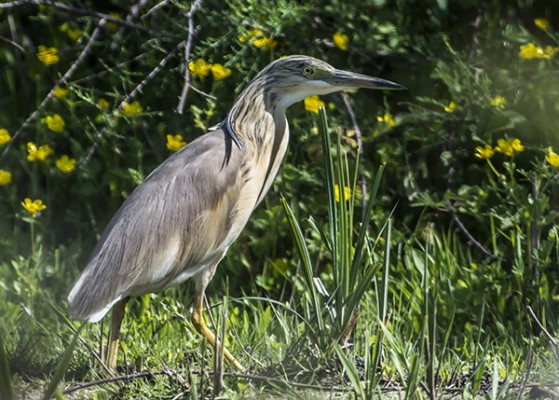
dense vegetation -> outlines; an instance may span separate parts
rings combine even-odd
[[[559,381],[559,224],[559,3],[542,0],[449,0],[271,1],[39,1],[23,0],[0,3],[0,373],[0,398],[34,398],[54,393],[71,398],[286,398],[352,397],[369,398],[388,392],[404,398],[486,397],[491,398],[555,398]],[[392,80],[408,87],[408,92],[359,92],[308,99],[289,108],[291,147],[271,191],[221,265],[208,290],[212,330],[226,324],[225,344],[248,368],[248,374],[218,373],[213,352],[193,330],[189,318],[193,291],[190,283],[166,292],[145,296],[129,303],[119,361],[121,379],[110,382],[95,355],[106,337],[108,323],[82,325],[67,318],[67,294],[110,218],[135,187],[168,156],[224,119],[239,92],[259,70],[277,57],[306,53],[340,68]]]

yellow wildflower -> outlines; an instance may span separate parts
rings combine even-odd
[[[105,23],[105,27],[108,29],[113,31],[117,29],[118,25],[116,22],[109,21]],[[115,19],[121,19],[122,15],[120,13],[114,12],[110,12],[108,15],[111,17]]]
[[[282,275],[286,272],[288,268],[288,264],[287,263],[284,259],[280,258],[276,258],[274,261],[274,267],[272,271],[273,276],[277,278],[278,277]]]
[[[278,43],[275,39],[265,37],[262,38],[254,40],[253,44],[255,47],[262,48],[269,51],[277,47]]]
[[[75,28],[71,27],[68,23],[63,23],[59,28],[60,31],[64,33],[69,37],[72,42],[77,42],[80,38],[82,34],[82,32],[79,28]]]
[[[503,108],[506,102],[506,100],[504,96],[498,95],[493,98],[490,99],[489,102],[492,107],[499,108]]]
[[[121,110],[120,113],[125,116],[134,116],[143,112],[143,109],[139,101],[135,101],[131,103],[124,102]]]
[[[64,100],[70,92],[69,89],[64,88],[60,87],[56,87],[56,88],[54,91],[53,96],[61,100]]]
[[[547,58],[553,57],[555,54],[559,53],[559,48],[549,45],[547,45],[544,51],[547,56],[548,56]]]
[[[80,38],[82,34],[82,31],[78,28],[69,28],[66,33],[67,33],[68,36],[73,42],[77,42]]]
[[[457,107],[455,102],[452,101],[448,104],[449,105],[444,107],[444,111],[448,113],[453,113],[456,109]]]
[[[218,81],[226,78],[230,76],[232,72],[231,69],[227,68],[220,64],[212,64],[211,67],[211,72],[213,76],[214,80]]]
[[[262,30],[255,28],[249,30],[249,32],[245,35],[240,37],[239,40],[242,43],[251,42],[255,47],[262,48],[266,50],[271,50],[277,46],[278,42],[274,39],[267,37],[265,33]]]
[[[336,46],[337,47],[341,50],[346,51],[348,50],[348,45],[349,39],[347,35],[343,34],[340,32],[336,32],[333,36],[333,41]]]
[[[58,114],[52,114],[54,115],[50,115],[43,119],[43,122],[47,125],[48,129],[56,133],[62,132],[63,131],[65,127],[65,123],[63,118]]]
[[[167,135],[167,148],[172,152],[176,152],[187,144],[183,139],[183,136],[179,134],[175,135],[169,135],[171,134]]]
[[[0,168],[0,186],[5,186],[10,184],[12,179],[12,175],[9,171],[1,170]]]
[[[60,60],[57,48],[53,47],[47,47],[43,45],[39,45],[41,46],[38,46],[38,51],[37,55],[38,59],[46,65],[50,65],[58,63]]]
[[[44,161],[53,153],[53,149],[47,145],[43,145],[38,148],[33,142],[27,142],[27,149],[28,153],[27,160],[31,162]]]
[[[200,78],[206,77],[210,72],[212,66],[203,59],[197,59],[197,60],[189,62],[189,70],[193,76]]]
[[[532,42],[527,44],[520,47],[520,52],[519,56],[524,59],[543,58],[550,59],[551,54],[545,52],[542,48],[535,46]],[[551,46],[549,50],[553,49]]]
[[[553,151],[551,147],[548,148],[548,153],[546,156],[546,161],[553,167],[558,168],[559,166],[559,155]]]
[[[351,197],[351,190],[349,187],[345,186],[344,185],[343,192],[344,201],[348,201]],[[336,202],[340,202],[340,190],[338,185],[336,183],[334,187],[335,195],[335,200]]]
[[[33,200],[29,198],[25,198],[23,202],[21,202],[21,204],[25,210],[27,210],[32,216],[34,218],[42,211],[48,207],[39,199]]]
[[[386,113],[382,116],[377,116],[377,121],[379,122],[383,122],[389,125],[391,128],[395,126],[396,124],[394,119],[391,114],[387,113]]]
[[[321,100],[320,100],[319,96],[311,96],[304,99],[304,105],[306,110],[313,113],[318,113],[320,108],[325,106],[325,103]]]
[[[480,159],[490,159],[494,154],[496,150],[490,145],[487,145],[483,146],[477,146],[475,149],[475,154],[474,152],[475,157],[476,157]]]
[[[6,129],[0,129],[0,146],[7,143],[11,140],[11,137],[9,133]]]
[[[510,141],[511,145],[512,148],[514,152],[522,152],[524,149],[524,147],[519,139],[515,138]]]
[[[59,159],[57,159],[55,163],[57,168],[61,170],[62,172],[67,173],[72,172],[76,167],[76,160],[70,158],[66,155],[62,155]]]
[[[548,20],[544,18],[537,18],[535,19],[534,20],[534,24],[540,29],[545,31],[548,30],[550,25]]]
[[[108,108],[109,106],[109,102],[104,98],[100,98],[97,102],[97,107],[102,110],[104,110]]]
[[[246,35],[240,37],[239,40],[242,43],[248,42],[256,38],[261,38],[266,36],[262,30],[255,28],[251,28]]]
[[[496,151],[502,153],[507,156],[513,156],[515,152],[522,152],[524,149],[524,147],[519,139],[508,139],[501,138],[497,140],[497,145],[495,148]]]

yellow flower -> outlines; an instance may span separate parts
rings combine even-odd
[[[288,264],[287,263],[284,259],[280,258],[276,258],[274,261],[274,267],[272,271],[273,276],[277,278],[286,272],[288,268]]]
[[[546,155],[546,159],[549,164],[553,167],[558,168],[559,166],[559,155],[553,151],[551,147],[549,147],[548,150],[548,154]]]
[[[139,101],[135,101],[131,103],[123,103],[122,109],[121,109],[120,113],[125,116],[134,116],[143,112],[143,109]]]
[[[507,139],[500,138],[497,142],[497,146],[495,148],[496,151],[502,153],[507,156],[513,156],[515,152],[522,152],[524,149],[524,147],[519,139],[511,139],[507,140]]]
[[[448,113],[452,113],[456,110],[457,106],[456,106],[455,102],[452,101],[448,104],[449,105],[444,107],[444,111]]]
[[[269,38],[266,35],[262,30],[255,28],[249,30],[249,32],[245,35],[240,37],[239,40],[242,43],[251,42],[255,47],[262,48],[266,50],[271,50],[276,47],[278,43],[275,39]]]
[[[10,172],[3,170],[0,169],[0,186],[5,186],[11,183],[12,178],[12,174]]]
[[[251,28],[246,35],[240,37],[239,40],[242,43],[248,42],[256,38],[261,38],[266,36],[262,30],[255,28]]]
[[[60,31],[67,34],[71,41],[76,42],[81,38],[82,32],[79,28],[76,28],[70,27],[68,23],[63,23],[59,28]]]
[[[80,38],[82,34],[82,31],[78,28],[69,28],[66,33],[67,33],[68,36],[73,42],[77,42]]]
[[[269,51],[277,47],[278,43],[275,39],[265,37],[262,38],[254,40],[253,45],[258,48],[262,48]]]
[[[211,67],[211,72],[213,76],[214,80],[218,81],[226,78],[230,76],[232,72],[231,69],[227,68],[220,64],[212,64]]]
[[[313,113],[318,113],[320,108],[325,106],[325,103],[321,100],[320,100],[319,96],[311,96],[304,99],[304,105],[306,110]]]
[[[490,145],[486,145],[484,146],[477,146],[475,149],[475,154],[474,152],[475,157],[479,158],[480,159],[489,159],[494,155],[495,151],[495,149]]]
[[[206,77],[210,72],[212,66],[203,59],[197,59],[197,60],[189,62],[189,70],[192,74],[194,76],[200,78]]]
[[[385,113],[383,116],[377,116],[377,121],[379,122],[383,122],[387,124],[391,127],[394,127],[396,124],[394,118],[389,113]]]
[[[340,49],[344,51],[348,51],[348,46],[349,39],[347,35],[343,34],[340,32],[336,32],[333,36],[333,41],[336,46]]]
[[[23,202],[21,202],[21,204],[25,210],[27,210],[34,218],[42,211],[47,208],[40,199],[32,200],[29,198],[25,198]]]
[[[11,137],[9,133],[6,129],[0,129],[0,146],[7,143],[11,140]]]
[[[548,57],[546,58],[549,58],[553,56],[558,53],[559,53],[559,49],[558,47],[554,47],[550,45],[547,45],[545,49],[545,53]]]
[[[534,18],[534,23],[539,29],[544,30],[544,31],[549,29],[549,25],[550,25],[548,20],[544,18],[536,18],[535,20]]]
[[[38,59],[46,65],[50,65],[58,63],[60,60],[57,48],[53,47],[48,47],[41,45],[39,46],[38,47],[38,51],[37,55]]]
[[[489,102],[492,107],[499,108],[503,108],[506,102],[506,100],[504,96],[498,95],[493,98],[490,99]]]
[[[348,201],[351,197],[351,190],[349,187],[345,186],[344,185],[343,192],[344,201]],[[336,202],[340,202],[340,190],[338,185],[336,183],[334,187],[335,193],[335,200]]]
[[[169,135],[171,134],[167,135],[167,148],[172,152],[176,152],[187,144],[183,139],[183,136],[179,134],[175,135]]]
[[[62,155],[59,159],[57,159],[55,163],[58,169],[60,169],[62,172],[67,173],[72,172],[76,167],[76,160],[70,158],[66,155]]]
[[[522,152],[524,149],[524,147],[519,139],[515,138],[510,141],[511,145],[512,148],[514,152]]]
[[[65,123],[62,117],[58,114],[53,114],[43,119],[43,122],[47,125],[48,129],[56,133],[62,132],[63,131],[65,127]]]
[[[53,149],[47,145],[43,145],[38,148],[33,142],[27,142],[27,149],[28,153],[27,160],[31,162],[44,161],[53,153]]]
[[[550,53],[553,51],[553,47],[549,46],[548,47],[549,52],[544,51],[544,49],[536,46],[532,43],[525,44],[520,47],[520,52],[519,56],[525,59],[542,58],[549,59],[552,54]]]
[[[64,100],[70,92],[69,89],[64,88],[60,87],[57,87],[54,91],[53,96],[61,100]]]
[[[101,98],[97,101],[97,105],[99,109],[104,110],[108,108],[109,107],[109,103],[105,98]]]
[[[109,21],[105,23],[105,27],[108,29],[113,31],[117,29],[118,25],[117,23]],[[108,15],[111,17],[115,19],[121,19],[121,14],[116,12],[110,12]]]

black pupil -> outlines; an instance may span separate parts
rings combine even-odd
[[[310,74],[312,71],[313,70],[309,67],[306,67],[305,69],[305,73]]]

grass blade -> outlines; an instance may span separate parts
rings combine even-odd
[[[11,375],[8,362],[7,356],[5,352],[2,336],[0,336],[0,398],[8,400],[13,400],[13,393],[11,383]]]
[[[56,369],[48,386],[43,395],[42,400],[48,400],[53,396],[57,390],[58,384],[62,381],[64,374],[68,368],[73,352],[80,335],[81,331],[85,325],[85,323],[82,323],[75,333]]]
[[[286,200],[282,196],[281,201],[284,208],[294,238],[302,261],[305,280],[310,296],[316,319],[317,319],[319,333],[323,331],[323,324],[319,297],[315,287],[313,276],[313,270],[308,249],[302,232],[298,223],[293,213]]]
[[[335,350],[343,366],[344,370],[352,385],[352,386],[356,393],[356,398],[366,399],[365,393],[360,381],[358,372],[354,364],[347,356],[337,343],[333,345]]]

